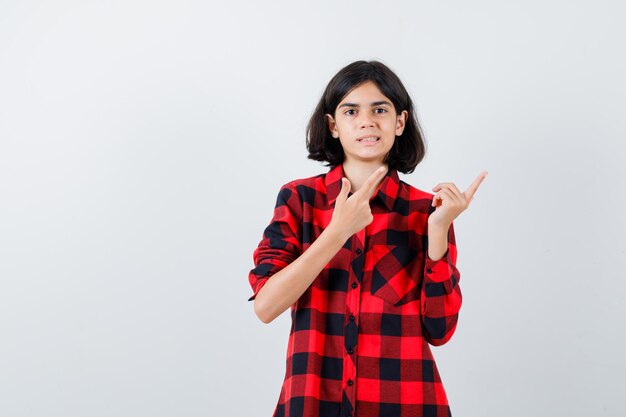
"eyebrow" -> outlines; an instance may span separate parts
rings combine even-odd
[[[371,107],[385,104],[391,106],[391,103],[383,100],[384,101],[377,101],[370,103],[370,105]],[[359,108],[360,106],[359,104],[355,103],[344,103],[339,106],[339,108],[344,107],[355,107]]]

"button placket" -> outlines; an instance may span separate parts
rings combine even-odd
[[[356,320],[359,313],[361,293],[361,286],[359,285],[362,280],[364,257],[363,243],[365,238],[365,230],[363,230],[352,237],[353,258],[350,261],[350,274],[349,278],[352,282],[350,285],[352,289],[347,292],[346,299],[346,311],[348,315],[344,331],[346,355],[344,362],[345,366],[343,376],[345,390],[344,395],[348,405],[344,404],[342,408],[342,415],[350,416],[353,409],[356,398],[356,378],[357,374],[356,363],[356,353],[358,337],[358,324]]]

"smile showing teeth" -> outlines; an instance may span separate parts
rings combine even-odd
[[[363,142],[372,142],[377,141],[380,139],[377,137],[370,137],[368,138],[358,139],[358,141]]]

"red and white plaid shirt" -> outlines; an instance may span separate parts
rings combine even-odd
[[[448,229],[448,248],[443,257],[435,262],[428,257],[427,218],[436,209],[431,206],[433,194],[422,191],[400,180],[396,169],[390,169],[370,200],[373,222],[349,239],[291,308],[292,322],[288,346],[285,377],[273,417],[451,417],[448,399],[430,347],[445,344],[454,333],[462,300],[459,284],[460,274],[456,266],[457,253],[453,225]],[[282,186],[278,195],[273,217],[253,255],[255,267],[249,272],[249,282],[253,291],[252,300],[270,277],[293,261],[308,248],[329,224],[344,172],[341,163],[324,174],[289,182]]]

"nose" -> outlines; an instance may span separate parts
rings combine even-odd
[[[371,115],[366,113],[367,112],[362,112],[363,115],[359,121],[359,125],[361,128],[374,126],[373,125],[373,120]]]

